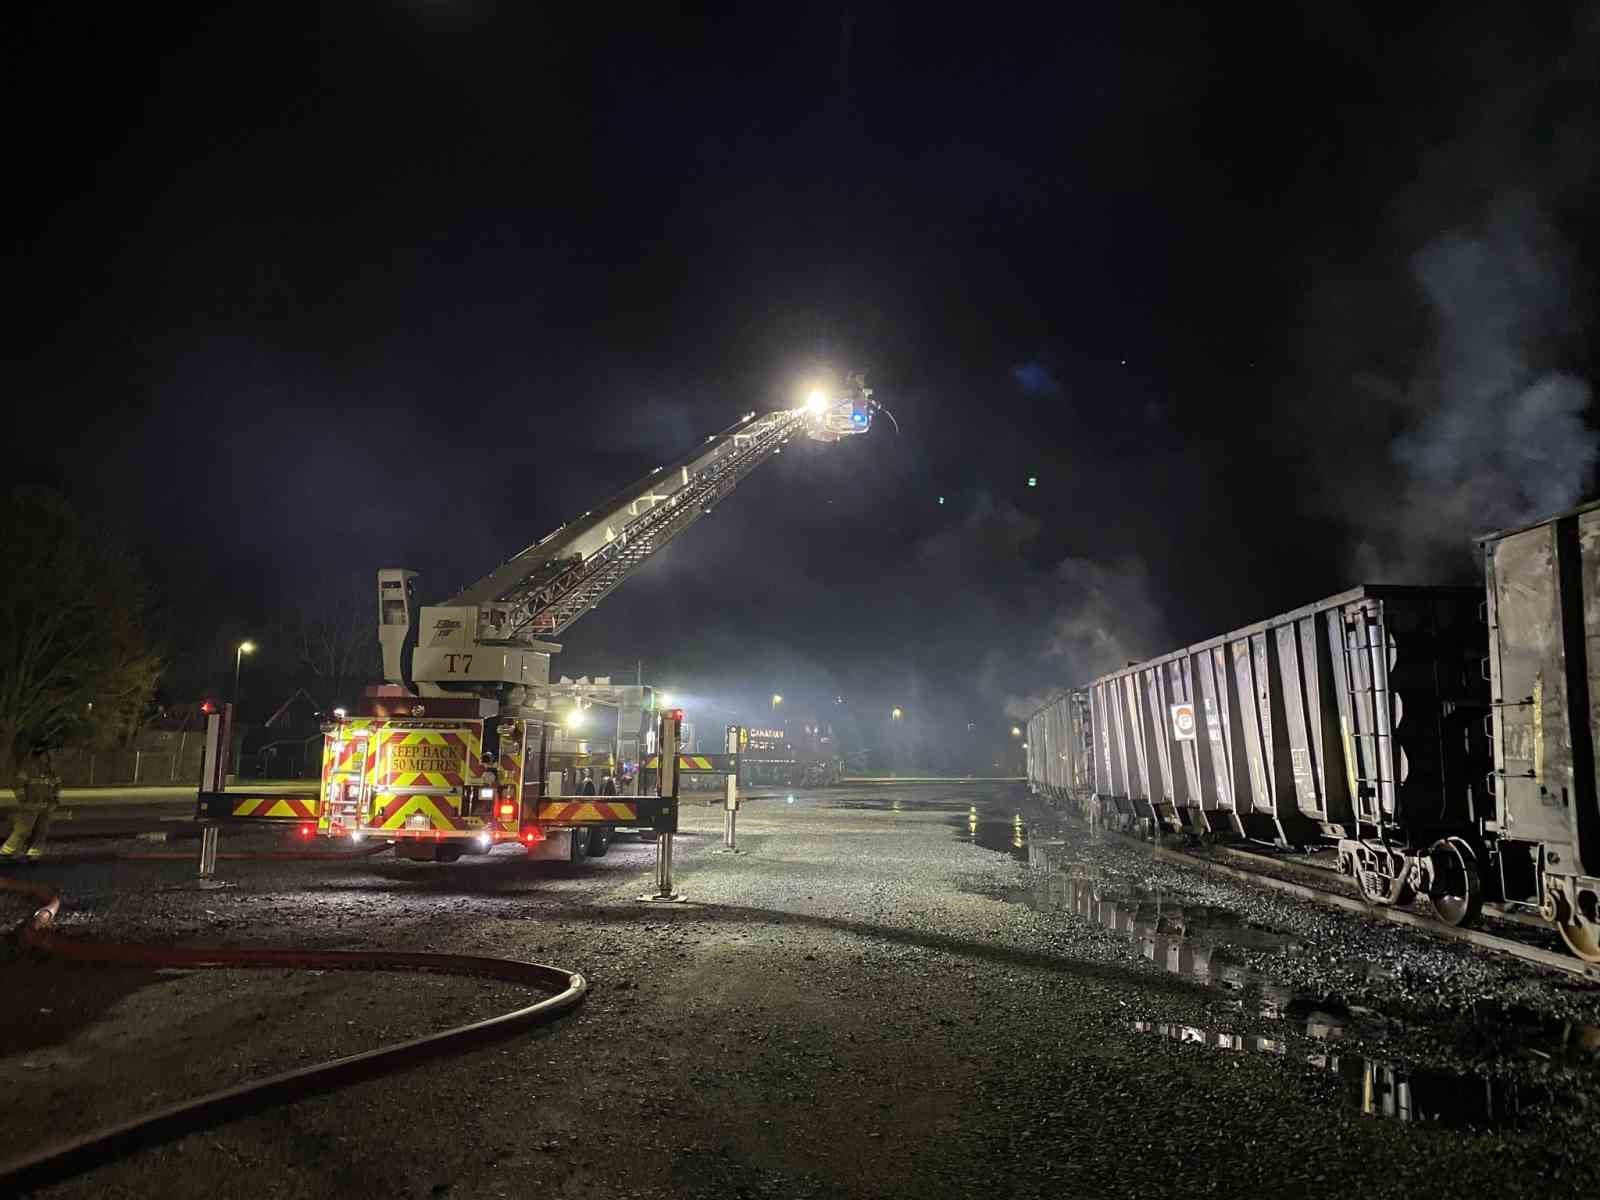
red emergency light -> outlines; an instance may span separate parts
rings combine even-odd
[[[516,815],[516,806],[512,803],[508,802],[499,804],[498,811],[499,818],[503,820],[508,820],[512,818]]]
[[[315,834],[315,826],[309,823],[303,823],[298,828],[298,834],[303,839],[309,839]]]
[[[674,708],[666,711],[664,715],[668,719],[682,723],[684,719],[684,710],[680,708]]]

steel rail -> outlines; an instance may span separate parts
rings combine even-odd
[[[410,1066],[420,1058],[459,1051],[478,1043],[548,1023],[580,1004],[589,988],[582,974],[548,965],[494,957],[419,952],[177,948],[121,943],[101,943],[60,937],[54,929],[61,902],[59,890],[47,885],[0,877],[0,890],[31,897],[39,905],[20,931],[22,943],[46,954],[71,961],[175,968],[298,968],[322,970],[401,970],[491,978],[557,993],[532,1004],[473,1023],[223,1089],[163,1107],[43,1148],[0,1164],[0,1194],[9,1195],[43,1187],[183,1135]]]
[[[1565,953],[1549,950],[1476,929],[1449,925],[1436,919],[1391,906],[1373,905],[1338,892],[1212,861],[1200,856],[1149,844],[1141,839],[1115,831],[1106,830],[1120,840],[1144,850],[1159,860],[1194,867],[1326,906],[1412,928],[1431,935],[1472,945],[1507,955],[1525,962],[1590,981],[1600,981],[1600,968]]]

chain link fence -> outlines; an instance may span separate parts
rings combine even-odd
[[[198,732],[157,732],[142,735],[135,747],[104,750],[61,750],[52,755],[52,765],[65,787],[125,786],[139,784],[150,786],[173,786],[197,784],[200,776],[205,736]]]
[[[256,778],[278,780],[320,779],[322,767],[323,735],[319,732],[308,737],[279,739],[251,749],[242,757],[241,773],[248,771]]]

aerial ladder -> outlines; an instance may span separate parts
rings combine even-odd
[[[550,682],[550,658],[562,648],[555,639],[796,437],[834,443],[869,431],[880,408],[859,372],[831,391],[815,390],[799,407],[746,417],[525,549],[439,605],[417,604],[417,572],[389,567],[378,572],[378,616],[385,682],[369,688],[355,714],[339,714],[325,726],[324,764],[316,830],[323,835],[392,839],[402,856],[442,861],[510,839],[535,847],[558,840],[572,859],[604,852],[609,831],[639,824],[639,777],[629,790],[608,774],[600,791],[569,794],[570,764],[593,758],[589,739],[577,736],[589,698],[582,691]],[[635,751],[634,765],[654,750],[654,698],[646,694],[621,705],[606,768]]]
[[[879,407],[859,372],[836,395],[814,390],[801,407],[758,415],[753,412],[671,464],[657,468],[598,507],[554,531],[439,605],[416,607],[414,593],[415,572],[395,567],[379,571],[379,631],[386,681],[422,697],[475,695],[513,706],[525,705],[548,679],[549,656],[561,648],[553,641],[651,558],[728,496],[753,470],[777,454],[796,435],[831,443],[867,432]]]

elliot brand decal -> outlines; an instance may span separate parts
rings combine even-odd
[[[1193,703],[1181,703],[1170,706],[1170,710],[1175,740],[1183,741],[1196,741],[1196,717]]]

